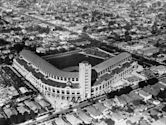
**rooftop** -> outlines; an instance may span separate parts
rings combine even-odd
[[[30,63],[34,65],[34,66],[38,68],[43,72],[45,72],[52,75],[62,77],[62,76],[68,78],[78,78],[78,72],[67,72],[60,70],[51,64],[49,63],[45,60],[40,57],[32,52],[28,50],[24,50],[26,49],[22,50],[20,53],[20,57],[21,56]]]
[[[152,125],[165,125],[166,121],[166,117],[164,117],[158,120],[153,122]]]
[[[147,97],[151,95],[143,90],[139,90],[138,92],[140,96]]]
[[[91,123],[92,119],[92,118],[85,113],[85,112],[80,109],[77,111],[77,114],[80,118],[82,120],[86,123]]]
[[[81,123],[82,123],[82,121],[74,116],[73,114],[68,114],[67,113],[66,118],[72,125],[77,125]]]
[[[111,70],[111,72],[109,72],[100,77],[94,84],[94,86],[100,84],[105,81],[109,80],[111,78],[115,75],[120,73],[121,72],[126,68],[130,67],[133,62],[127,62],[123,64],[120,68],[118,67],[114,68],[116,69]]]
[[[17,58],[17,60],[16,58],[17,62],[24,66],[24,68],[31,72],[35,77],[39,79],[45,83],[46,83],[51,86],[53,86],[65,88],[67,85],[66,83],[62,83],[51,80],[48,78],[49,79],[45,79],[44,75],[42,73],[38,72],[36,72],[34,68],[32,66],[28,66],[26,61],[25,61],[22,59]],[[79,84],[72,84],[73,89],[74,88],[78,88]]]
[[[97,116],[101,116],[102,114],[100,111],[93,106],[89,106],[85,108],[90,115],[97,117]]]
[[[68,124],[60,117],[58,118],[56,118],[55,121],[57,125],[70,125]]]
[[[107,68],[109,66],[110,66],[114,65],[122,60],[127,58],[131,56],[129,53],[125,52],[124,52],[120,54],[105,61],[93,67],[93,69],[94,69],[98,72],[100,72]]]
[[[99,102],[95,104],[94,103],[94,107],[99,110],[99,111],[103,113],[107,108],[101,103]]]

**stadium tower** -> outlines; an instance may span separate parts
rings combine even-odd
[[[89,62],[83,61],[85,62],[79,63],[79,80],[80,86],[81,100],[86,100],[87,98],[91,98],[91,64],[87,63]]]

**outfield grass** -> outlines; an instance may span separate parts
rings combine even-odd
[[[49,59],[47,61],[55,66],[60,69],[64,69],[65,68],[74,66],[78,66],[80,62],[84,61],[88,61],[92,66],[96,65],[102,62],[103,60],[98,58],[92,57],[88,56],[90,57],[88,57],[82,54],[77,53],[75,54],[69,55],[61,57],[57,57]]]

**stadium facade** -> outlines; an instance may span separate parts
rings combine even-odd
[[[108,59],[94,66],[93,66],[86,61],[80,62],[79,65],[79,71],[72,72],[66,71],[59,69],[48,62],[42,58],[32,52],[28,50],[22,50],[17,58],[14,59],[13,63],[13,67],[29,81],[43,94],[53,98],[58,98],[62,100],[74,101],[75,102],[83,101],[89,98],[95,97],[103,94],[112,90],[112,88],[111,84],[116,82],[121,79],[122,79],[127,75],[131,74],[137,67],[137,63],[132,61],[132,58],[130,54],[125,52],[118,55],[114,57]]]

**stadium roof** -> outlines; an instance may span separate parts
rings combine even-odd
[[[93,84],[95,86],[102,83],[103,81],[107,81],[108,80],[115,75],[121,73],[123,71],[125,70],[123,69],[130,67],[133,62],[131,61],[132,62],[127,62],[122,65],[121,67],[117,67],[110,72],[103,75]]]
[[[45,73],[56,76],[60,77],[71,78],[78,78],[79,76],[78,72],[69,72],[60,70],[51,64],[49,63],[45,60],[40,57],[32,52],[28,50],[24,50],[26,49],[22,50],[20,53],[20,57],[21,56],[25,59],[30,63],[31,63],[35,66],[39,68],[39,70],[40,70]]]
[[[124,59],[126,59],[126,58],[131,56],[129,53],[125,52],[122,53],[118,55],[103,62],[93,67],[93,69],[95,69],[98,73],[104,70],[109,66],[113,65],[119,62]]]
[[[16,61],[20,64],[23,65],[25,69],[32,73],[36,78],[41,80],[43,82],[51,86],[54,86],[63,88],[67,87],[67,84],[65,83],[54,81],[48,78],[49,79],[45,79],[44,75],[42,73],[38,72],[36,72],[34,68],[32,66],[28,66],[25,60],[17,58],[16,57]],[[79,86],[79,84],[77,83],[73,83],[73,84],[69,86],[73,88],[78,88]]]

